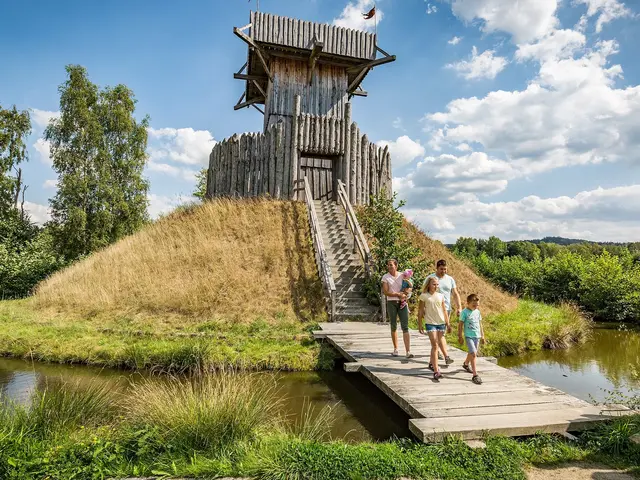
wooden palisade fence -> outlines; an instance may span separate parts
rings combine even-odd
[[[333,167],[333,191],[337,192],[337,181],[342,180],[351,205],[368,204],[371,195],[376,196],[384,190],[391,195],[391,158],[387,147],[381,147],[369,141],[367,135],[363,135],[356,123],[351,121],[351,104],[347,102],[344,118],[300,114],[300,97],[296,96],[294,115],[289,119],[282,119],[268,127],[264,133],[250,133],[235,135],[216,144],[210,154],[207,184],[207,197],[233,196],[248,197],[268,195],[274,198],[304,200],[304,172],[302,158],[319,157],[331,160]],[[319,192],[319,186],[314,184],[314,178],[309,178],[311,192]]]

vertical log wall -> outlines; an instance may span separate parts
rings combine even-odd
[[[347,188],[347,193],[352,204],[368,204],[371,195],[376,196],[384,189],[390,197],[392,190],[391,158],[387,147],[382,148],[368,141],[367,134],[363,135],[356,123],[351,121],[351,103],[346,103],[344,118],[300,114],[300,97],[296,95],[293,118],[282,120],[269,127],[265,133],[254,133],[235,135],[216,144],[210,155],[207,182],[207,197],[231,196],[246,197],[267,195],[281,199],[304,199],[302,156],[322,156],[334,161],[334,177],[342,180]]]

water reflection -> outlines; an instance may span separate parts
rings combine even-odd
[[[358,374],[347,374],[340,370],[319,374],[312,372],[288,373],[263,373],[258,375],[272,377],[278,386],[279,393],[284,399],[282,411],[291,422],[302,416],[306,403],[313,405],[317,414],[325,405],[335,405],[334,412],[338,419],[332,430],[333,438],[343,438],[348,441],[384,440],[396,436],[408,436],[408,419],[400,409],[368,381]],[[82,384],[96,381],[108,383],[111,389],[127,395],[131,385],[146,377],[156,381],[165,381],[165,377],[153,377],[146,374],[88,367],[33,363],[12,359],[0,359],[0,397],[26,404],[36,389],[53,388],[65,381]]]
[[[524,375],[583,399],[590,400],[590,395],[597,400],[605,399],[606,391],[616,389],[627,394],[634,389],[640,388],[640,380],[634,376],[633,368],[640,368],[640,334],[637,330],[621,331],[614,327],[601,325],[594,330],[592,339],[583,345],[564,350],[545,350],[517,356],[499,358],[499,365],[513,369]]]

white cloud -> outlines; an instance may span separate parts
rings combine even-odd
[[[573,0],[577,4],[582,4],[587,5],[587,16],[590,17],[599,14],[596,24],[596,33],[600,33],[604,24],[623,17],[631,16],[632,12],[622,3],[617,0]]]
[[[458,151],[466,152],[467,151],[471,151],[472,149],[469,145],[465,143],[461,143],[455,147]]]
[[[616,89],[614,83],[623,71],[619,65],[608,66],[608,57],[617,51],[617,43],[610,41],[599,43],[581,57],[542,60],[538,76],[523,90],[491,92],[483,98],[472,97],[454,100],[448,104],[445,111],[432,114],[425,117],[432,123],[444,125],[433,133],[431,142],[441,145],[479,142],[487,152],[494,152],[507,159],[516,168],[525,173],[535,173],[563,166],[621,160],[639,163],[640,135],[636,126],[640,123],[640,85]],[[424,130],[433,131],[433,126],[429,123]]]
[[[363,19],[363,14],[368,12],[374,5],[374,0],[357,0],[353,1],[350,1],[344,8],[339,17],[335,18],[332,25],[359,30],[373,30],[377,21],[378,25],[382,20],[384,16],[384,12],[376,6],[376,12],[375,17],[368,20]]]
[[[195,182],[197,172],[191,169],[179,167],[164,163],[159,163],[152,161],[147,164],[148,170],[167,174],[171,176],[178,177],[182,178],[188,181]]]
[[[58,180],[56,179],[47,179],[43,184],[43,188],[48,189],[53,189],[57,188],[57,184]]]
[[[51,146],[49,141],[39,137],[33,145],[33,147],[37,152],[41,162],[51,166],[53,163],[51,156],[50,148]]]
[[[159,195],[150,193],[148,196],[149,202],[149,206],[148,211],[151,218],[156,219],[161,215],[169,213],[177,207],[183,204],[191,202],[197,199],[192,197],[180,195],[170,195],[172,196]]]
[[[476,19],[483,21],[482,30],[486,32],[503,31],[509,33],[513,36],[516,43],[526,43],[543,36],[553,30],[557,24],[556,12],[558,5],[558,0],[452,0],[452,10],[455,15],[465,21],[470,22]]]
[[[547,235],[554,235],[600,241],[634,241],[640,238],[640,224],[636,221],[640,216],[640,184],[606,189],[599,188],[594,190],[581,192],[573,197],[564,196],[544,199],[537,196],[529,196],[513,202],[484,203],[476,199],[471,199],[463,204],[438,206],[432,209],[405,209],[405,214],[424,228],[433,232],[437,238],[447,242],[453,242],[459,236],[487,237],[491,235],[496,235],[504,239],[538,238]]]
[[[578,31],[567,29],[563,30],[555,30],[534,43],[519,45],[515,55],[516,59],[521,60],[527,60],[531,59],[542,60],[552,60],[558,58],[571,58],[576,52],[584,47],[586,43],[586,38],[584,34]]]
[[[463,37],[454,36],[452,39],[447,42],[448,44],[452,45],[456,45],[460,43]]]
[[[155,129],[149,126],[149,147],[150,161],[160,163],[164,160],[191,165],[204,166],[208,164],[209,155],[216,142],[210,132],[206,130],[195,130],[192,128],[165,128]]]
[[[48,206],[27,201],[24,201],[24,208],[28,213],[34,223],[41,225],[50,219],[50,211]]]
[[[436,5],[429,3],[427,5],[426,13],[429,15],[437,13],[438,10]]]
[[[402,118],[400,117],[396,117],[396,118],[392,123],[393,128],[404,130]]]
[[[411,139],[404,134],[395,141],[380,141],[376,144],[383,147],[388,145],[394,167],[398,167],[406,164],[418,157],[424,155],[425,151],[424,147],[417,142]]]
[[[55,112],[37,109],[32,109],[31,118],[33,124],[38,128],[42,130],[47,127],[51,119],[60,117],[60,112],[58,111]]]
[[[471,60],[464,60],[451,64],[446,65],[446,67],[455,70],[460,75],[469,80],[484,78],[492,79],[505,68],[508,62],[504,57],[494,56],[495,50],[487,50],[478,55],[477,47],[473,46]]]

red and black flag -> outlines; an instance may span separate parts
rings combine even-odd
[[[370,19],[374,17],[376,12],[376,7],[374,6],[369,12],[365,13],[362,14],[364,19],[366,20]]]

